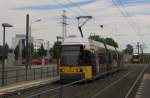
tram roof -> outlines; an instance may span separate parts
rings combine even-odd
[[[86,39],[79,37],[74,36],[72,37],[66,37],[63,42],[62,45],[89,45],[88,39]]]
[[[89,42],[91,46],[102,48],[106,48],[105,47],[103,43],[92,40],[89,39]]]
[[[80,37],[74,36],[69,37],[71,36],[67,37],[66,37],[63,42],[62,45],[81,45],[90,46],[94,47],[105,48],[104,44],[103,43],[88,39]],[[117,48],[115,50],[115,47],[108,45],[106,45],[107,49],[110,50],[114,51],[118,50],[116,51],[121,52],[121,49]]]
[[[106,45],[108,50],[116,51],[115,47],[108,45]]]

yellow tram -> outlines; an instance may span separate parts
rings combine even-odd
[[[69,37],[65,38],[63,43],[62,44],[62,49],[60,63],[60,81],[63,82],[71,82],[84,79],[89,80],[100,76],[106,74],[119,70],[121,62],[121,51],[111,46],[95,41],[87,39],[79,38],[75,37]]]
[[[134,54],[132,58],[132,63],[140,63],[140,56],[138,54]]]

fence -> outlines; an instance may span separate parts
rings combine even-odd
[[[56,66],[53,66],[49,67],[44,67],[36,68],[26,69],[28,70],[24,69],[8,70],[4,71],[4,84],[6,85],[10,84],[15,83],[26,81],[40,79],[44,78],[48,78],[49,76],[49,78],[54,77],[58,75],[58,74],[57,70],[58,71]],[[1,73],[2,73],[0,70],[0,84],[2,87],[2,77]]]

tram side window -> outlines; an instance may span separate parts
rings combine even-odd
[[[113,60],[116,60],[117,59],[116,55],[112,55]]]
[[[105,64],[106,62],[106,58],[105,54],[101,53],[99,55],[99,63],[101,64]]]
[[[112,56],[110,51],[108,54],[108,63],[111,64],[112,62]]]
[[[95,66],[96,64],[96,57],[95,53],[91,53],[91,65]]]
[[[79,61],[78,59],[79,65],[83,65],[87,66],[91,65],[92,60],[92,56],[90,51],[82,51],[79,56]]]

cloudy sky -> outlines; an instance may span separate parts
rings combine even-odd
[[[61,36],[62,34],[62,30],[61,21],[62,10],[66,10],[66,14],[68,18],[67,35],[74,34],[79,35],[80,34],[77,28],[77,21],[74,17],[85,15],[89,15],[93,17],[93,19],[88,22],[84,27],[83,30],[85,37],[87,37],[92,33],[98,34],[102,36],[103,37],[113,37],[119,44],[122,48],[127,44],[129,43],[135,45],[136,42],[139,41],[142,43],[144,42],[145,50],[146,52],[150,52],[150,16],[150,0],[0,0],[0,22],[1,24],[5,22],[12,24],[15,27],[11,28],[8,28],[6,32],[6,39],[7,43],[11,44],[12,37],[16,34],[25,34],[26,14],[30,14],[30,22],[32,22],[38,19],[40,19],[43,21],[36,23],[32,24],[32,36],[35,38],[42,38],[46,40],[50,41],[51,45],[56,39],[56,36]],[[0,27],[0,38],[1,36],[0,44],[2,44],[2,27]],[[104,29],[103,32],[100,28],[100,25],[104,25]]]

